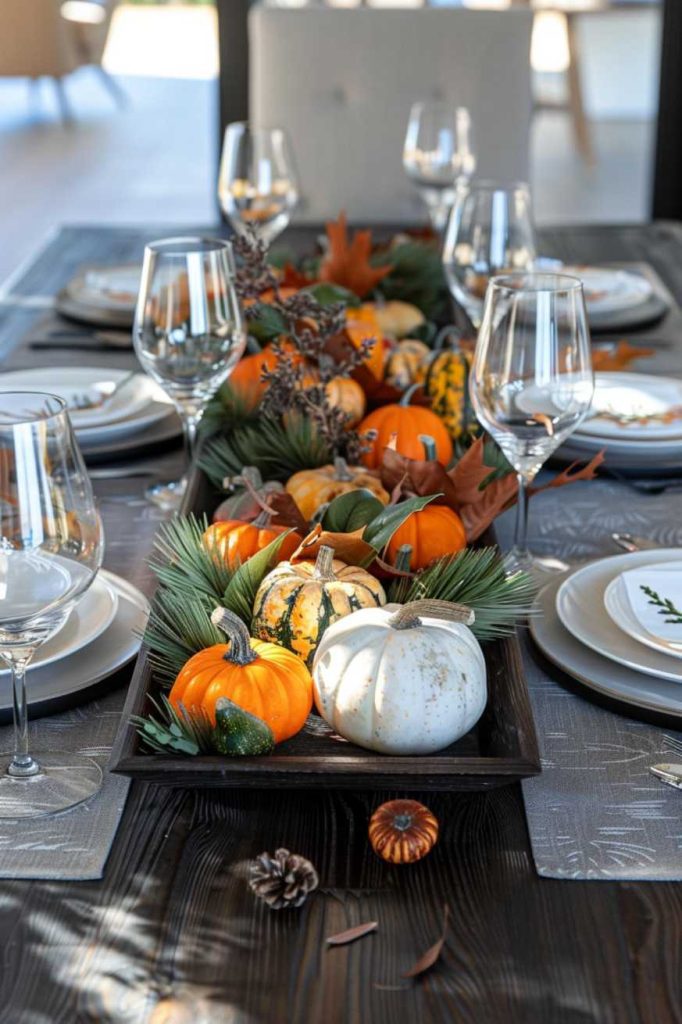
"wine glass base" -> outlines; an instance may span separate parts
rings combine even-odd
[[[519,552],[512,550],[506,556],[504,560],[506,569],[509,574],[520,571],[524,572],[537,582],[546,582],[549,577],[568,571],[570,567],[566,562],[553,556],[545,556],[535,555],[529,552]]]
[[[0,818],[13,820],[45,816],[65,811],[85,801],[100,790],[103,778],[101,769],[96,762],[85,756],[64,752],[37,755],[41,770],[36,775],[20,778],[8,775],[6,769],[12,757],[11,753],[0,754]]]
[[[187,484],[184,478],[179,481],[154,485],[146,490],[145,495],[148,500],[164,511],[178,511],[182,503],[185,493]]]

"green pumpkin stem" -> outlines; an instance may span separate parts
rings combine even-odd
[[[314,568],[314,578],[329,581],[336,579],[333,570],[334,548],[324,545],[319,549]]]
[[[417,390],[421,387],[421,383],[415,383],[408,388],[402,395],[400,399],[398,404],[401,406],[409,406],[412,397]]]
[[[453,602],[434,599],[424,599],[407,603],[391,616],[388,624],[395,629],[406,629],[418,627],[421,623],[420,615],[471,625],[475,620],[475,615],[473,610],[467,606]]]
[[[229,650],[224,654],[224,659],[240,666],[245,666],[256,660],[258,656],[251,646],[251,640],[248,629],[239,617],[228,609],[219,606],[215,608],[211,616],[211,622],[227,635],[230,643]]]
[[[430,460],[437,461],[437,452],[434,438],[429,435],[421,434],[417,436],[424,448],[425,456],[426,460]]]
[[[335,471],[334,475],[334,479],[338,481],[352,481],[353,477],[349,470],[346,460],[340,456],[334,457],[334,467]]]
[[[397,550],[394,564],[394,568],[399,572],[405,572],[409,574],[412,554],[412,546],[409,544],[403,544]]]

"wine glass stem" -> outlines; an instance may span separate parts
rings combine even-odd
[[[518,474],[518,486],[517,513],[514,544],[514,553],[518,561],[525,562],[530,559],[527,541],[528,501],[528,482],[523,474]]]
[[[189,412],[185,409],[180,408],[179,411],[182,423],[185,452],[188,466],[191,466],[195,452],[200,415]]]
[[[26,692],[26,669],[29,658],[17,658],[10,661],[13,695],[14,739],[14,755],[7,769],[8,774],[15,777],[28,777],[40,773],[40,766],[30,755],[28,749],[28,722]]]

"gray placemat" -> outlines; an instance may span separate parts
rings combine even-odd
[[[61,814],[20,821],[0,822],[0,878],[56,880],[88,880],[101,878],[126,801],[130,780],[106,772],[106,766],[120,717],[125,692],[120,690],[65,713],[30,723],[30,748],[39,760],[41,750],[61,750],[80,753],[91,757],[99,763],[104,773],[103,787],[98,794],[81,805]],[[2,727],[0,731],[0,750],[9,751],[12,745],[12,727]],[[27,681],[30,688],[30,672]]]
[[[539,875],[552,878],[602,880],[682,880],[682,792],[666,786],[647,773],[650,764],[682,760],[682,733],[637,721],[591,703],[587,690],[584,698],[563,688],[534,660],[531,636],[524,635],[524,662],[541,754],[542,774],[522,784],[533,857]],[[552,554],[576,564],[597,557],[619,553],[609,538],[612,529],[646,535],[666,546],[682,546],[682,494],[644,495],[607,479],[544,492],[530,502],[529,533],[530,548],[542,554]],[[504,547],[510,545],[514,511],[498,520],[498,535]],[[543,472],[539,482],[549,479],[550,474]]]

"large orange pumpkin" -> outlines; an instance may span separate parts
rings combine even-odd
[[[273,541],[287,531],[286,527],[269,525],[265,520],[267,516],[260,516],[252,522],[233,519],[216,522],[209,526],[203,535],[203,543],[207,550],[226,563],[230,568],[234,568],[269,545]],[[283,541],[278,556],[283,560],[287,560],[301,543],[301,537],[293,531]]]
[[[375,431],[377,435],[366,438],[367,450],[363,456],[363,461],[369,468],[377,468],[381,466],[384,449],[395,435],[396,439],[396,449],[400,454],[413,459],[423,459],[424,447],[419,435],[429,435],[434,440],[437,459],[444,465],[448,466],[453,454],[453,445],[446,427],[437,415],[427,408],[409,406],[409,399],[413,389],[409,389],[398,404],[390,404],[379,408],[370,413],[359,425],[358,432],[365,436],[370,431]]]
[[[453,510],[445,506],[430,504],[423,509],[413,513],[396,529],[387,546],[388,559],[393,565],[397,562],[400,549],[407,545],[411,546],[410,567],[412,571],[424,568],[436,559],[456,552],[466,547],[466,533],[461,519]]]
[[[221,607],[214,612],[212,619],[229,637],[230,643],[213,645],[195,654],[181,669],[169,694],[170,703],[178,710],[182,707],[190,714],[203,711],[214,725],[216,720],[215,707],[219,698],[227,698],[244,710],[265,721],[272,730],[276,744],[289,738],[302,728],[312,708],[312,679],[303,661],[290,651],[276,644],[250,638],[246,627],[237,616]]]

